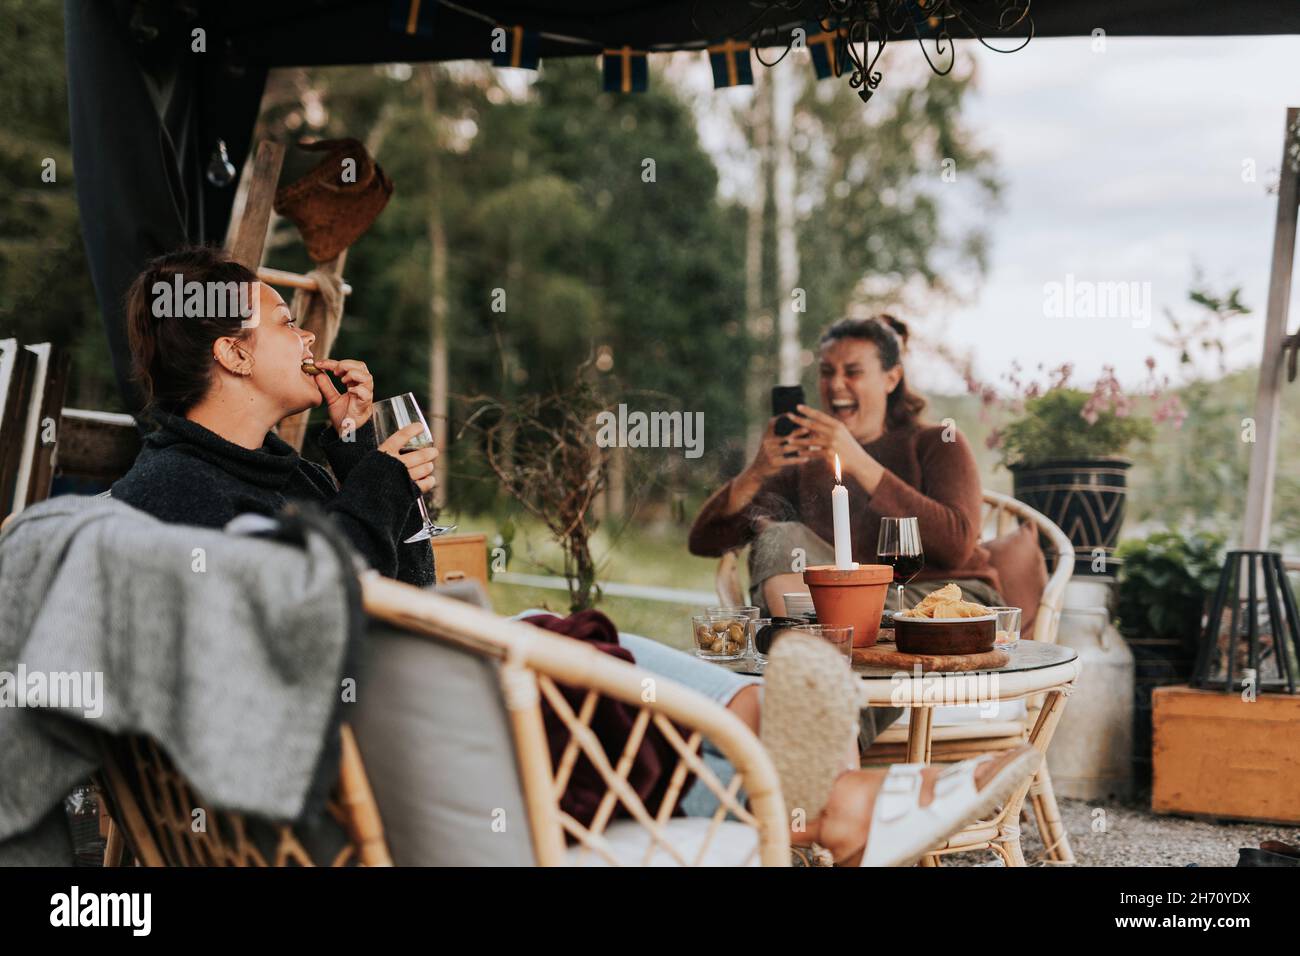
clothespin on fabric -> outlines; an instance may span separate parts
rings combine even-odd
[[[520,25],[497,27],[504,32],[504,37],[495,34],[492,42],[493,62],[495,66],[537,70],[539,63],[539,34]]]
[[[751,46],[748,42],[738,41],[729,38],[718,43],[709,45],[707,49],[713,73],[715,89],[743,85],[753,85],[753,79],[750,52]]]
[[[646,92],[648,85],[648,65],[647,52],[624,46],[616,49],[607,49],[603,51],[603,87],[604,91],[625,93],[638,92]]]
[[[817,20],[808,20],[804,27],[806,35],[805,42],[811,56],[816,77],[820,80],[839,75],[842,68],[841,44],[843,41],[838,30],[825,28],[822,22]]]
[[[433,23],[437,0],[391,0],[389,27],[393,32],[430,38],[433,36]]]

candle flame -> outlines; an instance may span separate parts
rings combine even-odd
[[[841,465],[839,456],[836,453],[835,458],[835,477],[837,483],[842,483],[841,472]]]

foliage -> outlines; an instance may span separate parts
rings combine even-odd
[[[429,390],[430,215],[439,214],[447,239],[450,391],[460,395],[491,395],[504,403],[567,386],[586,355],[606,355],[600,372],[631,392],[668,393],[706,417],[713,453],[745,427],[744,409],[734,400],[749,357],[741,328],[741,240],[728,207],[718,199],[717,171],[700,144],[690,108],[669,82],[652,82],[651,91],[631,98],[601,93],[589,60],[550,60],[526,94],[500,86],[500,73],[480,64],[411,68],[415,73],[371,67],[301,71],[261,119],[269,133],[361,136],[381,126],[387,130],[376,153],[398,187],[389,206],[348,257],[348,277],[354,289],[335,354],[363,356],[384,393]],[[491,474],[476,440],[451,445],[449,499],[456,510],[484,511],[509,505],[484,478]],[[708,485],[717,478],[663,454],[638,463],[662,493],[676,493],[688,480]],[[416,88],[425,70],[432,70],[437,108],[432,118]],[[327,112],[309,123],[301,86],[314,90]],[[293,244],[275,253],[285,268],[303,268]],[[646,158],[655,160],[653,181],[642,178]],[[448,434],[460,433],[463,419],[454,419]]]
[[[14,336],[26,343],[48,341],[70,349],[73,364],[68,404],[116,411],[120,406],[83,249],[75,196],[66,95],[62,4],[54,0],[26,0],[5,5],[4,29],[0,31],[0,147],[0,338]],[[54,181],[42,179],[52,160]]]
[[[445,288],[451,393],[512,397],[547,391],[571,380],[582,357],[603,350],[628,391],[669,394],[706,417],[706,457],[687,466],[674,454],[638,461],[661,497],[692,498],[739,465],[749,410],[741,400],[754,356],[775,352],[771,334],[751,338],[745,312],[745,207],[719,196],[719,171],[696,131],[698,123],[722,122],[726,101],[714,93],[699,117],[666,60],[655,60],[649,93],[628,96],[600,93],[598,70],[589,58],[548,60],[530,86],[481,62],[272,70],[255,136],[289,142],[305,137],[354,136],[366,141],[397,185],[390,206],[349,253],[347,277],[354,290],[334,353],[360,357],[370,365],[382,394],[430,391],[431,223],[440,218],[448,255]],[[978,243],[941,227],[940,197],[952,191],[938,176],[939,157],[952,157],[968,182],[992,184],[989,157],[975,148],[959,116],[970,79],[956,76],[882,91],[868,111],[841,83],[808,84],[801,69],[795,120],[801,286],[814,291],[803,319],[805,340],[846,308],[863,276],[921,274],[936,287],[945,271],[939,257],[979,269]],[[0,37],[0,315],[0,334],[65,343],[74,349],[71,403],[94,408],[120,409],[80,238],[70,165],[61,7],[55,0],[15,2]],[[476,445],[448,448],[450,505],[479,512],[503,506],[479,478],[489,473]],[[279,221],[268,245],[268,265],[300,271],[311,268],[288,222]],[[791,301],[768,267],[764,303]],[[57,160],[57,183],[40,184],[40,162],[47,156]],[[505,290],[506,311],[493,311],[494,291]],[[753,132],[742,120],[738,142]]]
[[[1196,645],[1206,598],[1216,584],[1221,566],[1222,535],[1201,532],[1185,535],[1172,531],[1154,533],[1144,539],[1133,539],[1122,542],[1115,555],[1122,561],[1118,591],[1118,614],[1123,632],[1131,637],[1182,641],[1188,648]]]
[[[1128,415],[1113,407],[1096,407],[1091,393],[1071,388],[1057,388],[1025,401],[1023,415],[1008,425],[1000,434],[1004,465],[1032,466],[1056,459],[1096,458],[1122,455],[1132,442],[1150,440],[1154,430],[1149,420]]]
[[[1169,331],[1158,339],[1177,355],[1181,386],[1177,391],[1186,414],[1181,434],[1162,433],[1139,459],[1139,468],[1133,476],[1130,514],[1138,520],[1154,520],[1173,526],[1195,524],[1225,533],[1238,529],[1243,514],[1251,445],[1247,424],[1253,412],[1256,372],[1227,374],[1232,348],[1246,339],[1244,326],[1252,311],[1240,301],[1241,289],[1235,287],[1222,294],[1214,293],[1199,279],[1188,292],[1188,301],[1196,306],[1188,316],[1165,311]],[[1277,519],[1285,526],[1289,521],[1293,538],[1297,522],[1281,504],[1293,482],[1284,463],[1291,451],[1285,447],[1279,449]],[[1293,434],[1284,423],[1281,434]]]
[[[1237,286],[1220,295],[1211,290],[1198,270],[1194,284],[1188,293],[1188,301],[1201,308],[1190,317],[1176,315],[1169,309],[1164,310],[1169,329],[1167,334],[1158,337],[1158,341],[1177,352],[1184,379],[1201,381],[1227,374],[1231,347],[1240,342],[1240,320],[1249,317],[1252,310],[1241,301],[1241,288]]]
[[[936,297],[956,297],[966,291],[953,286],[954,277],[981,276],[986,268],[986,211],[976,218],[982,225],[959,232],[949,207],[959,194],[977,206],[994,207],[1002,188],[994,172],[992,153],[978,144],[974,128],[963,120],[962,105],[974,86],[974,70],[940,77],[925,71],[923,79],[878,92],[867,109],[846,82],[815,83],[805,75],[794,121],[801,215],[799,229],[800,285],[809,291],[807,313],[801,318],[805,338],[814,341],[820,330],[858,304],[870,309],[892,305],[919,288]],[[789,302],[790,290],[778,290],[777,301]]]

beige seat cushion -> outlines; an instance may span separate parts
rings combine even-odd
[[[989,553],[989,562],[997,571],[1001,586],[1000,590],[1006,606],[1022,608],[1021,634],[1025,637],[1032,636],[1040,602],[1049,580],[1049,574],[1043,553],[1039,545],[1037,529],[1031,524],[1023,524],[1018,529],[983,544]]]
[[[352,721],[395,864],[417,866],[530,866],[535,862],[507,717],[498,682],[496,663],[459,648],[371,622],[354,705],[346,705],[345,719]]]
[[[758,864],[758,831],[736,821],[724,821],[719,824],[700,865],[733,867]],[[608,825],[604,834],[609,850],[621,866],[641,866],[651,839],[649,831],[633,820],[617,820]],[[693,864],[713,822],[707,818],[672,818],[664,824],[667,838],[688,863]],[[613,865],[597,852],[578,846],[568,848],[569,863],[573,866],[605,867]],[[660,867],[681,865],[661,846],[657,846],[648,865]]]

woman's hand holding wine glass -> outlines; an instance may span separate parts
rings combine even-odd
[[[420,491],[417,502],[422,520],[422,528],[403,543],[414,543],[454,531],[456,526],[439,526],[430,518],[429,509],[436,506],[430,498],[436,483],[433,463],[438,453],[423,413],[414,395],[406,393],[374,404],[375,429],[380,451],[398,458],[407,466],[408,472]]]
[[[404,452],[403,449],[418,439],[425,429],[421,422],[412,422],[394,433],[378,446],[378,450],[400,460],[407,469],[409,477],[424,494],[432,491],[436,485],[434,460],[439,456],[438,449],[431,445]]]

